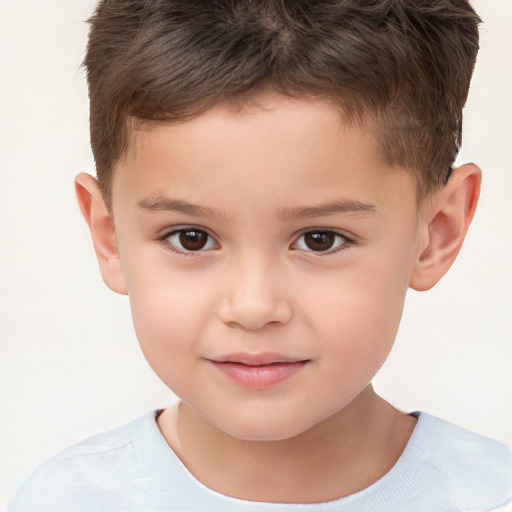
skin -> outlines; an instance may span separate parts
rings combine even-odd
[[[182,400],[179,412],[167,410],[157,420],[163,435],[193,475],[210,488],[227,495],[255,501],[316,502],[339,498],[367,487],[388,472],[404,450],[417,420],[395,409],[374,393],[370,382],[389,354],[397,331],[407,288],[425,290],[433,286],[450,267],[460,248],[477,203],[481,171],[474,165],[459,166],[444,189],[418,203],[410,171],[384,163],[375,140],[361,127],[344,124],[335,108],[327,102],[293,99],[268,92],[238,112],[223,104],[186,123],[162,125],[134,132],[131,147],[114,168],[111,211],[105,205],[94,178],[81,173],[75,182],[80,206],[89,225],[104,280],[115,292],[129,294],[135,329],[144,354],[155,372]],[[252,389],[229,380],[211,361],[235,352],[258,354],[270,352],[305,362],[291,377],[270,387]],[[173,229],[193,226],[209,236],[203,249],[189,252]],[[331,230],[332,249],[322,251],[308,243],[303,231]],[[342,209],[314,213],[303,208],[343,202]],[[202,210],[174,209],[177,200],[200,206]]]

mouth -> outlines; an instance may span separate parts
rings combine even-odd
[[[280,354],[270,353],[251,354],[247,353],[238,353],[236,354],[231,354],[217,358],[208,360],[215,368],[231,381],[240,386],[252,389],[265,389],[276,385],[290,378],[296,374],[311,361],[292,358]]]

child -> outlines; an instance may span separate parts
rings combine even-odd
[[[451,168],[460,144],[461,116],[478,47],[478,17],[464,0],[354,2],[346,0],[118,1],[101,1],[93,18],[86,59],[91,103],[91,139],[99,180],[83,174],[76,178],[77,197],[91,232],[103,279],[112,290],[129,296],[138,340],[153,370],[182,399],[176,407],[150,413],[129,424],[76,445],[41,466],[20,490],[8,510],[268,510],[405,511],[490,510],[509,505],[512,499],[512,454],[508,448],[424,413],[403,414],[375,394],[370,383],[393,345],[407,288],[427,291],[444,275],[456,258],[476,208],[481,171],[473,164]]]

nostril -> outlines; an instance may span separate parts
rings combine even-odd
[[[245,303],[238,301],[225,303],[219,308],[218,316],[223,323],[232,328],[240,327],[249,330],[257,330],[267,326],[276,326],[287,323],[292,316],[292,310],[290,305],[286,302],[282,301],[278,304],[270,304],[263,307],[260,305]]]

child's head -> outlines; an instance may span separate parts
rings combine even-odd
[[[465,1],[394,2],[233,0],[200,2],[144,1],[102,1],[95,15],[86,62],[91,93],[91,131],[100,184],[84,174],[76,180],[80,205],[90,226],[104,281],[116,292],[129,294],[137,335],[147,359],[160,378],[202,417],[235,437],[254,440],[288,438],[305,431],[355,403],[364,404],[369,382],[383,363],[395,339],[407,287],[423,290],[435,285],[455,259],[475,209],[480,175],[476,166],[463,166],[441,187],[459,146],[461,114],[476,53],[478,19]]]
[[[221,0],[193,2],[186,0],[116,1],[101,1],[91,21],[91,31],[85,63],[88,72],[91,106],[91,138],[100,186],[109,202],[112,169],[129,145],[133,130],[155,121],[177,121],[194,117],[224,101],[236,108],[251,100],[259,89],[270,88],[290,96],[328,99],[341,108],[344,120],[363,124],[375,138],[386,161],[391,165],[403,166],[415,174],[420,197],[443,184],[460,146],[462,112],[478,48],[478,17],[466,0],[393,1],[301,0]]]

